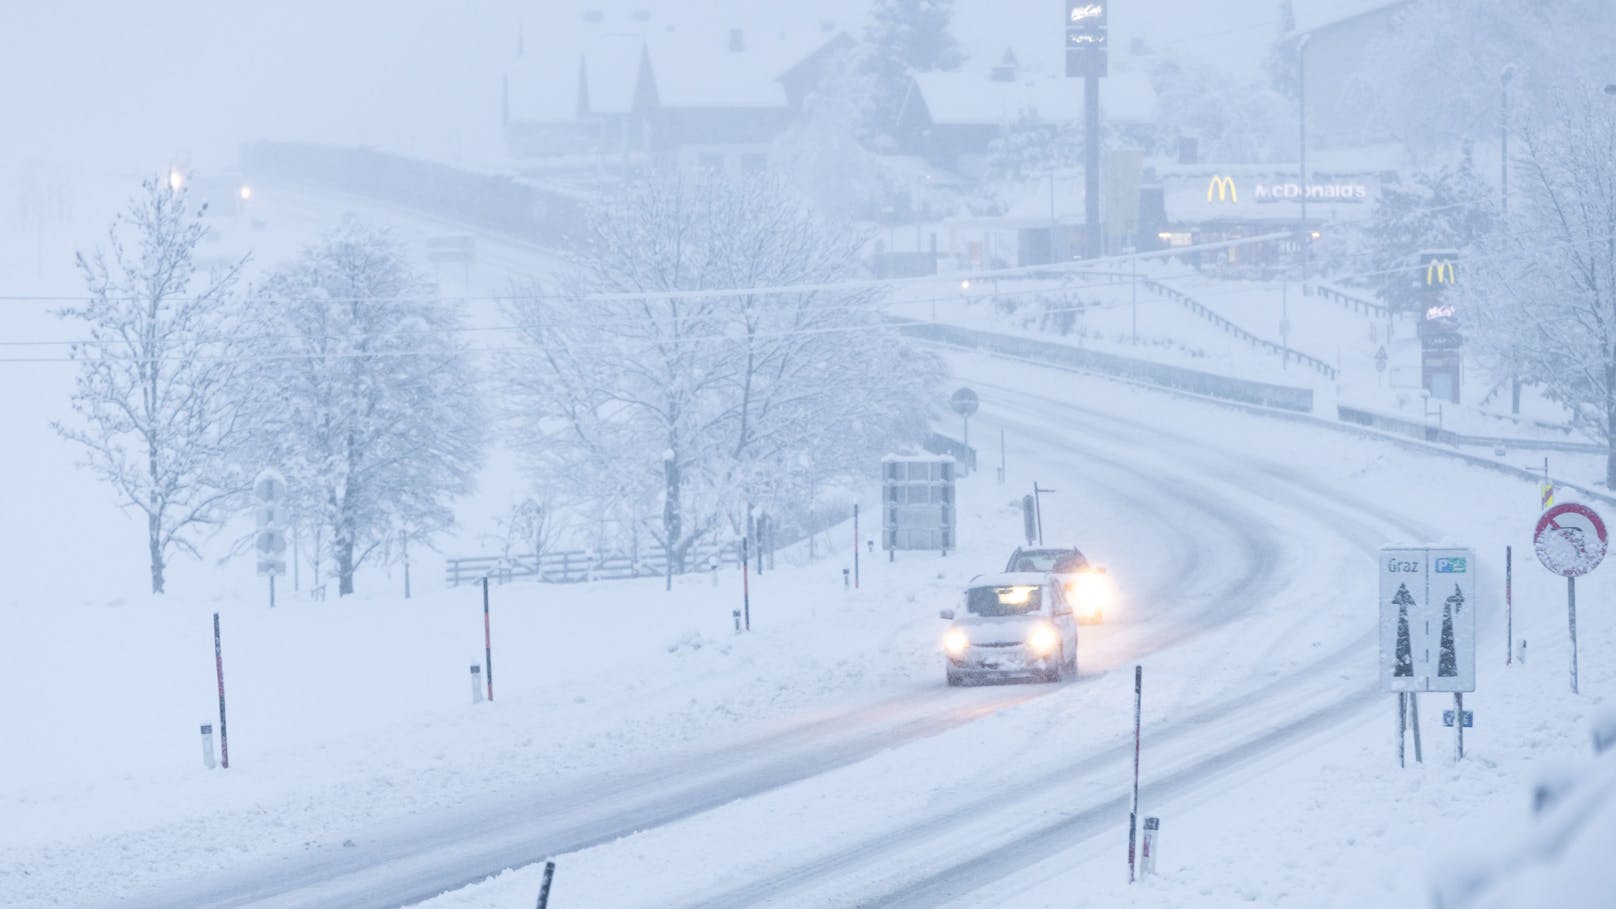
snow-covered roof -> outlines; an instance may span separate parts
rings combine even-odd
[[[560,13],[545,19],[543,35],[525,29],[521,55],[508,68],[511,118],[552,123],[578,116],[581,77],[589,114],[623,114],[633,110],[643,61],[648,61],[659,104],[676,108],[781,108],[788,103],[781,76],[847,31],[841,23],[859,27],[854,17],[836,18],[838,0],[793,15],[770,9],[760,11],[757,4],[714,0],[686,6],[654,6],[646,0],[569,0]]]
[[[1031,75],[1012,81],[995,81],[980,71],[918,73],[913,79],[933,123],[947,125],[1000,124],[1014,121],[1024,114],[1046,121],[1063,122],[1079,120],[1084,112],[1080,81],[1059,76]],[[1156,96],[1148,77],[1142,72],[1119,70],[1101,81],[1101,106],[1105,116],[1111,120],[1134,123],[1155,120]]]
[[[1411,0],[1292,0],[1296,33],[1308,33],[1375,12],[1407,4]]]

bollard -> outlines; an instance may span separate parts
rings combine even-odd
[[[473,697],[473,704],[478,704],[484,702],[484,689],[481,674],[481,669],[480,665],[474,664],[470,666],[470,672]]]
[[[547,909],[556,866],[554,861],[547,861],[544,869],[541,886],[536,903],[536,909]]]
[[[1519,644],[1519,651],[1517,661],[1522,664],[1526,663],[1527,643],[1526,639],[1522,639]]]
[[[850,569],[844,567],[842,571],[844,583],[844,590],[851,590],[850,575]]]
[[[1154,874],[1156,870],[1156,860],[1159,847],[1159,817],[1154,817],[1144,817],[1141,862],[1141,877],[1145,874]]]
[[[734,622],[734,629],[736,633],[740,633],[742,630],[742,615],[741,610],[737,609],[731,611]]]
[[[214,754],[212,725],[204,723],[200,726],[203,754],[203,764],[206,769],[214,769],[216,765]]]

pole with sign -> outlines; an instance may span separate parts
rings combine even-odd
[[[275,607],[275,577],[286,572],[284,556],[286,545],[283,514],[286,485],[280,473],[274,470],[265,470],[258,475],[253,484],[256,525],[255,546],[258,574],[268,576],[270,608]]]
[[[1540,561],[1548,570],[1567,578],[1568,624],[1571,647],[1570,668],[1570,689],[1573,694],[1579,693],[1575,591],[1576,578],[1591,571],[1601,563],[1608,545],[1607,529],[1599,515],[1587,506],[1576,503],[1563,503],[1547,510],[1538,521],[1534,534],[1534,547]]]
[[[965,448],[969,449],[969,418],[979,410],[979,397],[975,391],[967,387],[960,387],[950,398],[950,408],[962,417],[962,441]]]
[[[1098,258],[1102,253],[1099,203],[1100,189],[1099,177],[1100,161],[1099,79],[1107,75],[1108,47],[1108,16],[1110,0],[1068,0],[1065,4],[1065,46],[1068,77],[1084,78],[1085,118],[1085,253],[1088,258]],[[1052,235],[1051,258],[1055,254]]]
[[[1406,714],[1415,726],[1417,759],[1418,745],[1417,692],[1426,691],[1454,692],[1457,710],[1462,711],[1461,693],[1475,690],[1475,578],[1477,570],[1473,549],[1430,547],[1383,547],[1380,552],[1380,678],[1382,690],[1399,693],[1399,754],[1401,763]]]

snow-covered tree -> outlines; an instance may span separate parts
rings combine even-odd
[[[1505,375],[1517,373],[1571,413],[1574,424],[1607,446],[1605,484],[1616,488],[1616,100],[1584,81],[1563,86],[1520,131],[1521,155],[1511,168],[1516,177],[1508,231],[1493,235],[1466,259],[1468,300],[1473,309],[1471,345]]]
[[[534,289],[513,299],[508,312],[530,346],[506,364],[517,444],[540,477],[567,478],[577,497],[573,506],[594,514],[613,512],[644,522],[674,571],[681,570],[691,546],[720,528],[743,529],[748,508],[758,504],[778,514],[813,480],[869,470],[882,446],[917,436],[925,421],[927,384],[939,374],[934,360],[909,348],[882,320],[877,302],[869,291],[821,287],[853,275],[862,237],[823,219],[776,179],[752,177],[742,184],[713,174],[694,178],[665,173],[651,176],[598,210],[590,225],[591,245],[559,290]]]
[[[1375,267],[1367,280],[1383,301],[1398,309],[1416,308],[1429,296],[1421,284],[1422,276],[1404,266],[1413,266],[1421,250],[1444,249],[1467,251],[1496,228],[1495,192],[1476,171],[1468,148],[1457,165],[1413,173],[1407,182],[1383,184],[1364,234],[1364,251]]]
[[[471,368],[459,337],[460,318],[410,263],[403,244],[387,232],[365,226],[350,216],[296,259],[277,268],[252,303],[260,315],[254,373],[255,385],[262,393],[256,407],[259,457],[285,474],[298,510],[327,541],[340,596],[354,592],[354,572],[404,534],[422,540],[452,524],[451,498],[468,492],[483,454],[483,428]]]
[[[1367,46],[1355,96],[1369,106],[1372,123],[1417,152],[1450,148],[1464,139],[1493,141],[1500,131],[1501,76],[1506,67],[1513,67],[1512,106],[1522,111],[1551,98],[1556,86],[1577,79],[1610,82],[1610,48],[1616,41],[1616,19],[1607,0],[1539,0],[1530,4],[1502,0],[1413,0],[1400,11],[1394,23]]]
[[[87,285],[88,300],[62,310],[61,316],[83,327],[89,338],[72,348],[80,367],[71,403],[80,420],[55,425],[60,434],[84,447],[87,466],[114,488],[121,505],[144,515],[152,592],[164,593],[169,555],[176,550],[195,554],[194,533],[223,521],[229,501],[246,486],[236,461],[242,423],[237,397],[238,366],[233,291],[242,263],[208,276],[199,276],[193,257],[205,231],[205,205],[192,207],[183,180],[149,179],[109,228],[106,246],[76,257],[77,266]]]
[[[1150,74],[1158,99],[1158,120],[1162,134],[1157,140],[1158,148],[1172,150],[1181,136],[1195,137],[1203,160],[1231,163],[1261,163],[1297,160],[1298,138],[1295,102],[1271,87],[1258,83],[1235,83],[1208,65],[1191,61],[1175,61],[1157,65]]]
[[[953,0],[874,0],[864,40],[868,70],[873,79],[874,99],[871,110],[872,124],[879,135],[891,134],[909,85],[910,73],[945,70],[956,68],[964,59],[950,31]]]

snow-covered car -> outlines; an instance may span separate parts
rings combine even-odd
[[[1078,626],[1062,585],[1052,574],[1037,572],[1014,572],[976,576],[965,590],[959,609],[942,609],[940,617],[951,622],[943,636],[947,683],[953,687],[968,680],[998,677],[1027,677],[1053,681],[1077,675]]]
[[[1006,568],[1008,572],[1045,572],[1058,579],[1063,586],[1079,623],[1098,624],[1103,621],[1105,610],[1115,604],[1114,588],[1104,566],[1092,564],[1076,547],[1052,547],[1026,548],[1018,547],[1010,556]]]

